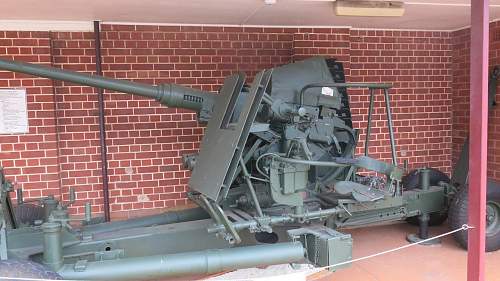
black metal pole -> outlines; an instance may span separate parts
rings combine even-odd
[[[96,88],[98,93],[99,124],[101,161],[102,178],[103,190],[103,199],[104,217],[106,222],[110,222],[109,188],[108,180],[107,159],[106,131],[105,128],[104,105],[103,88]],[[94,21],[94,33],[95,53],[96,75],[102,76],[101,46],[100,39],[100,25],[99,21]]]

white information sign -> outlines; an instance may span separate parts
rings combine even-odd
[[[28,133],[28,115],[27,110],[26,89],[0,89],[0,134]]]
[[[322,87],[322,94],[325,95],[330,96],[334,96],[334,90],[332,88],[328,87]]]

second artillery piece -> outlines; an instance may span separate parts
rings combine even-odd
[[[352,238],[335,229],[391,221],[418,218],[421,238],[426,238],[428,222],[443,221],[456,188],[441,172],[424,169],[405,177],[407,182],[418,182],[405,187],[404,170],[398,166],[389,95],[390,84],[346,83],[342,63],[332,59],[317,57],[259,72],[251,85],[247,85],[243,72],[227,77],[218,95],[172,84],[152,86],[0,59],[0,69],[18,72],[152,98],[167,106],[196,110],[200,122],[208,122],[199,154],[184,156],[185,166],[192,170],[188,195],[201,208],[134,220],[88,225],[76,228],[70,226],[66,209],[62,204],[47,213],[44,224],[27,227],[18,227],[7,199],[12,188],[5,180],[3,191],[3,235],[0,239],[1,258],[7,262],[14,258],[45,265],[64,278],[75,279],[137,280],[210,273],[253,266],[306,260],[319,267],[351,260]],[[383,94],[391,152],[391,164],[368,156],[376,94]],[[363,156],[355,157],[359,131],[353,127],[347,92],[349,88],[367,88],[370,102]]]

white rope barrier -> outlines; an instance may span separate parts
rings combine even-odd
[[[27,281],[54,281],[54,279],[50,279],[36,278],[18,277],[4,277],[0,276],[0,281],[6,280],[10,280]],[[68,280],[64,279],[64,281],[86,281],[84,280]]]
[[[381,252],[362,257],[346,261],[331,265],[318,268],[319,272],[320,271],[334,267],[352,263],[372,258],[386,254],[398,251],[430,241],[436,239],[444,237],[460,231],[466,231],[466,230],[474,228],[474,227],[465,224],[461,227],[442,234],[436,236],[421,240],[420,241],[395,248]]]
[[[230,278],[234,276],[227,278],[223,278],[224,275],[208,280],[220,280],[243,281],[294,281],[298,280],[305,281],[307,277],[318,273],[330,268],[343,265],[349,264],[376,257],[401,250],[424,243],[429,241],[447,236],[460,231],[465,231],[474,227],[465,224],[461,227],[439,235],[426,239],[413,243],[405,245],[395,248],[377,253],[362,257],[343,262],[337,263],[332,265],[321,267],[303,270],[304,271],[293,272],[264,277],[258,277]]]
[[[442,234],[426,239],[413,243],[412,243],[395,248],[373,254],[354,259],[347,261],[342,262],[327,266],[317,268],[312,272],[305,272],[306,276],[309,276],[330,268],[343,265],[349,264],[376,257],[401,250],[424,243],[429,241],[447,236],[460,231],[466,231],[469,229],[473,229],[474,227],[465,224],[461,227]],[[46,279],[33,278],[11,277],[0,277],[0,281],[5,280],[31,281],[50,281]],[[238,279],[236,280],[252,280],[256,281],[261,280],[270,280],[268,276],[267,278]],[[71,281],[79,281],[77,280],[68,280]],[[274,277],[279,277],[278,275]],[[283,275],[282,277],[287,276]]]

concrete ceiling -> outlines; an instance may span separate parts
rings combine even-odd
[[[109,0],[1,0],[0,20],[31,21],[85,21],[100,20],[106,22],[186,24],[244,25],[315,26],[351,26],[355,28],[418,29],[433,30],[452,30],[461,28],[469,25],[470,11],[470,0],[406,0],[406,9],[404,17],[392,18],[358,17],[341,17],[333,15],[332,0],[278,0],[272,5],[266,5],[263,0]],[[500,18],[500,0],[491,0],[490,14],[492,19]]]

